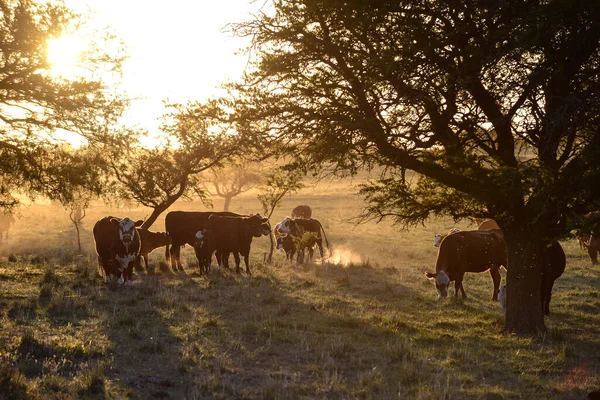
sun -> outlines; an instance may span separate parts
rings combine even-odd
[[[75,79],[82,74],[82,68],[80,63],[80,59],[86,47],[85,41],[81,37],[74,35],[67,35],[47,40],[47,60],[51,66],[51,71],[52,75],[68,79]]]

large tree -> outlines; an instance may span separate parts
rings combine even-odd
[[[93,185],[94,172],[80,162],[82,157],[59,143],[58,138],[65,137],[66,132],[93,141],[103,139],[105,132],[103,128],[116,122],[126,103],[119,95],[112,94],[102,79],[119,73],[123,57],[119,50],[110,53],[100,49],[98,41],[90,40],[89,46],[78,60],[76,72],[68,76],[57,73],[47,58],[48,41],[74,32],[82,21],[80,16],[73,14],[60,2],[37,2],[25,0],[0,0],[0,120],[0,207],[14,205],[17,199],[12,195],[15,191],[31,195],[44,194],[52,198],[71,198],[70,190],[85,185]],[[112,38],[98,37],[99,41]],[[105,41],[104,48],[110,48]]]
[[[600,2],[593,1],[537,0],[404,0],[367,2],[359,0],[272,0],[270,10],[250,21],[233,26],[237,34],[252,36],[253,62],[245,81],[234,88],[239,91],[236,110],[239,129],[262,133],[265,143],[273,142],[284,152],[297,154],[298,162],[309,167],[333,166],[338,172],[351,173],[364,166],[383,165],[385,173],[381,180],[364,189],[371,217],[391,217],[406,227],[425,221],[432,213],[460,218],[477,213],[495,218],[505,233],[509,256],[506,330],[526,335],[546,330],[540,302],[540,275],[546,245],[569,233],[569,219],[598,205],[600,169],[600,52]],[[414,179],[404,179],[404,169],[416,172]]]

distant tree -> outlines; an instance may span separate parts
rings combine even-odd
[[[234,26],[236,33],[252,37],[252,67],[245,81],[234,87],[238,96],[235,114],[241,131],[259,132],[281,153],[294,154],[298,164],[318,170],[330,166],[338,173],[347,174],[375,165],[386,167],[380,180],[362,189],[368,203],[367,215],[377,219],[388,217],[405,228],[424,222],[432,215],[449,215],[458,219],[473,215],[494,217],[505,233],[509,260],[505,330],[524,335],[545,331],[540,295],[543,254],[550,243],[569,234],[569,219],[597,208],[600,202],[600,42],[600,1],[427,1],[408,0],[398,1],[272,0],[273,12]],[[403,170],[415,171],[414,179],[403,179]]]
[[[262,176],[257,167],[250,164],[242,165],[231,165],[220,168],[211,168],[210,172],[211,176],[210,181],[215,189],[215,194],[220,197],[224,198],[224,203],[223,210],[228,212],[232,198],[237,196],[257,186],[262,180]]]
[[[87,50],[79,59],[77,76],[61,76],[54,72],[47,58],[48,41],[73,32],[83,19],[66,8],[62,2],[38,2],[23,0],[22,1],[1,1],[0,37],[0,140],[0,207],[14,206],[18,201],[13,193],[23,193],[32,196],[43,194],[53,198],[71,196],[67,190],[89,183],[88,174],[76,172],[70,165],[79,163],[79,156],[58,144],[55,133],[59,131],[86,138],[91,141],[101,140],[105,133],[105,127],[115,122],[126,104],[124,100],[110,91],[99,77],[118,74],[124,57],[118,50],[112,54],[105,51],[109,46],[98,47],[98,41],[114,41],[110,36],[96,37]]]
[[[257,196],[260,203],[267,218],[270,219],[275,209],[286,195],[294,193],[305,187],[302,181],[304,174],[298,170],[289,171],[281,168],[277,168],[266,174],[266,184],[260,189],[261,193]],[[268,259],[269,264],[272,260],[273,248],[273,235],[270,235],[271,245],[270,253]]]
[[[73,198],[68,201],[64,205],[69,214],[69,218],[75,227],[77,236],[78,252],[80,255],[82,252],[81,242],[80,235],[80,231],[81,221],[86,217],[86,211],[89,207],[94,195],[88,192],[82,191],[84,190],[79,190],[73,197]]]
[[[170,140],[154,148],[145,148],[138,145],[131,145],[131,138],[136,137],[136,133],[124,132],[119,136],[122,142],[109,161],[117,183],[114,190],[121,199],[132,200],[152,209],[151,215],[144,221],[142,228],[148,229],[164,211],[180,198],[199,197],[207,206],[211,205],[206,190],[198,174],[220,165],[225,160],[235,156],[239,151],[239,137],[230,133],[227,129],[227,125],[222,123],[226,118],[215,101],[204,104],[194,103],[186,105],[171,105],[173,111],[165,117],[162,130]]]

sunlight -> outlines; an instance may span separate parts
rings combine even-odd
[[[51,65],[51,71],[54,76],[60,77],[71,80],[75,79],[81,75],[82,71],[78,63],[79,58],[85,49],[85,41],[78,36],[72,35],[69,35],[47,40],[47,60]]]

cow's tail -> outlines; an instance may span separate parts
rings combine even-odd
[[[324,230],[321,223],[318,220],[320,228],[323,234],[323,236],[325,239],[326,245],[330,256],[332,253],[332,251],[329,243]]]

